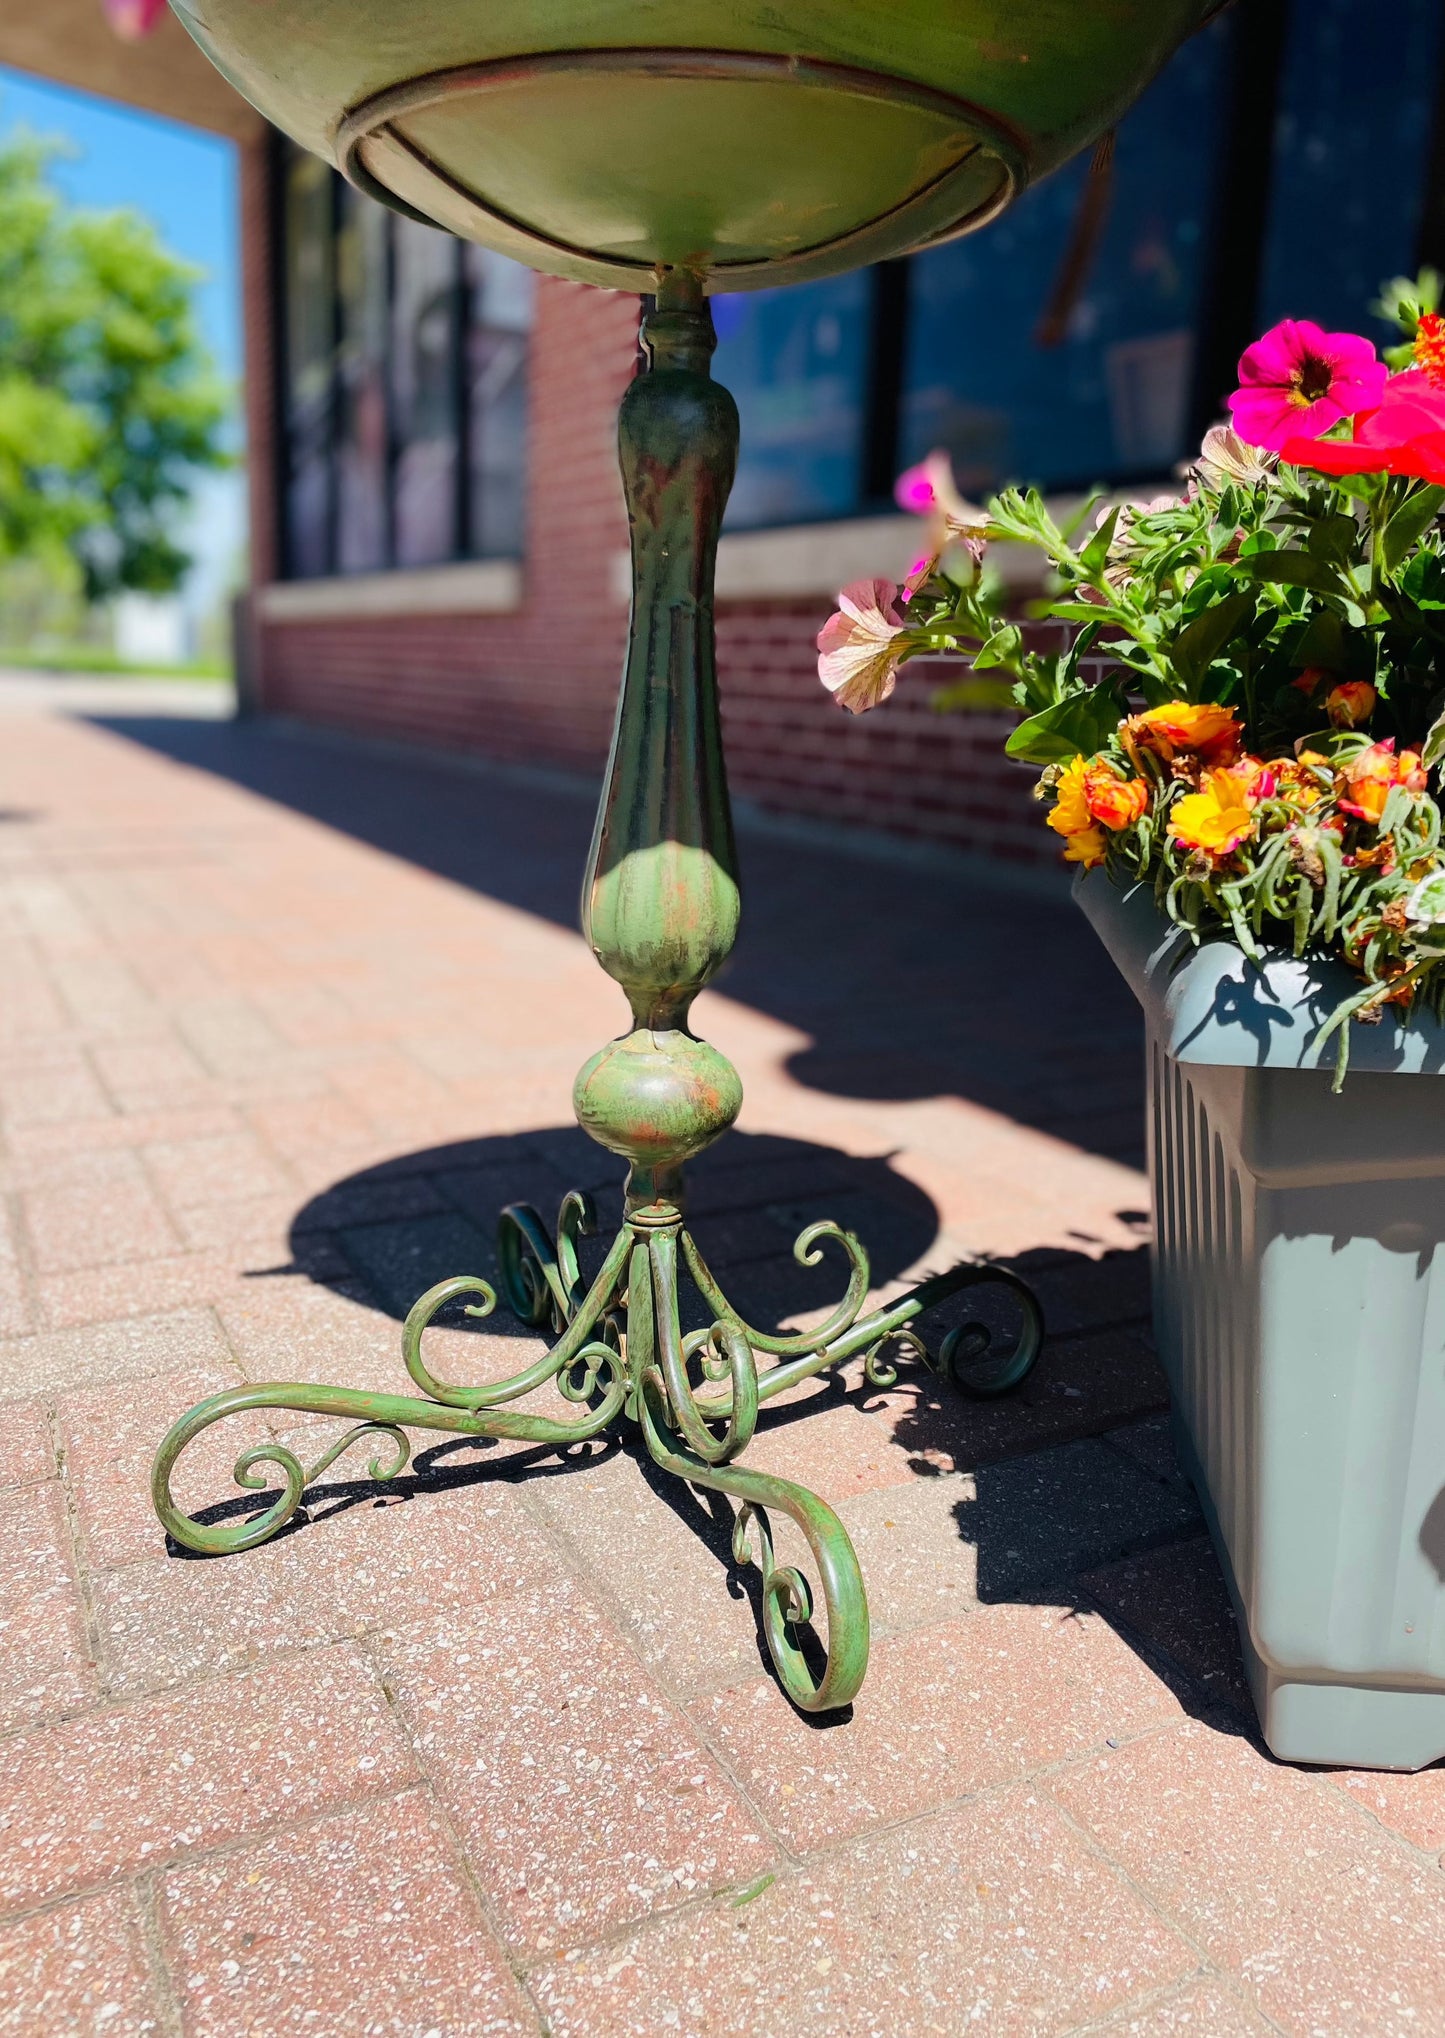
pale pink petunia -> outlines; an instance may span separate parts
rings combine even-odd
[[[1234,428],[1247,444],[1279,452],[1290,439],[1315,439],[1341,420],[1378,407],[1389,373],[1369,340],[1349,333],[1326,333],[1311,321],[1283,320],[1246,350],[1239,363],[1240,386],[1229,399]]]
[[[1217,492],[1230,483],[1253,488],[1265,480],[1277,464],[1277,454],[1245,442],[1231,426],[1218,423],[1205,433],[1200,452],[1194,465],[1198,477]]]
[[[894,691],[897,667],[912,639],[895,606],[901,590],[891,581],[871,578],[849,584],[838,596],[839,608],[828,620],[817,638],[819,678],[841,706],[856,715],[877,705]]]

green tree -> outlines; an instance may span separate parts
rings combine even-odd
[[[49,178],[57,145],[20,133],[0,142],[0,562],[38,559],[80,586],[91,603],[124,588],[163,594],[177,586],[190,562],[173,535],[199,470],[230,464],[223,440],[230,399],[198,334],[193,298],[201,273],[168,251],[146,219],[133,211],[91,212],[70,206]]]

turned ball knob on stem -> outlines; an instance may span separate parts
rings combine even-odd
[[[737,936],[739,894],[717,698],[713,618],[713,583],[718,532],[737,463],[738,417],[733,398],[708,372],[716,334],[699,279],[673,271],[663,275],[641,334],[651,369],[631,383],[619,415],[619,454],[629,519],[633,589],[627,653],[604,789],[584,881],[581,925],[598,961],[627,993],[635,1025],[586,1064],[573,1091],[578,1120],[596,1140],[631,1161],[630,1203],[676,1202],[679,1166],[731,1125],[741,1105],[741,1081],[726,1058],[689,1031],[692,1000],[724,965]]]

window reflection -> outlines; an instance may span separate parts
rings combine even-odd
[[[456,371],[459,245],[451,236],[408,219],[397,219],[394,230],[394,276],[392,314],[392,389],[395,445],[394,496],[396,563],[403,566],[433,564],[452,558],[458,551],[458,396]]]
[[[388,222],[386,213],[348,187],[342,187],[336,256],[339,333],[336,458],[337,484],[337,566],[343,573],[385,566],[388,555],[387,506],[388,432],[386,384],[388,283]]]
[[[304,574],[326,573],[331,567],[331,481],[329,455],[334,328],[333,301],[332,174],[321,160],[297,153],[290,158],[284,191],[284,254],[286,277],[286,361],[285,400],[287,445],[286,520],[293,571]]]
[[[469,550],[482,557],[515,555],[522,550],[526,436],[526,372],[535,283],[532,271],[488,250],[470,244],[463,250],[464,284],[468,299],[466,358],[468,424],[470,444]]]
[[[713,371],[737,398],[742,428],[740,468],[726,515],[729,528],[822,520],[854,512],[861,494],[872,280],[866,271],[821,283],[712,299],[719,341]]]
[[[1280,91],[1259,319],[1261,330],[1283,317],[1308,317],[1330,329],[1383,332],[1367,313],[1384,279],[1413,271],[1424,196],[1424,170],[1440,66],[1442,33],[1440,0],[1393,0],[1385,27],[1378,0],[1293,0]]]
[[[1111,200],[1103,234],[1058,346],[1039,345],[1039,325],[1075,223],[1088,165],[1080,161],[1026,194],[1009,213],[979,235],[921,255],[913,263],[900,435],[905,464],[940,446],[950,452],[961,487],[976,495],[1011,479],[1056,486],[1166,471],[1186,450],[1195,348],[1227,72],[1228,21],[1221,21],[1182,49],[1118,131]]]

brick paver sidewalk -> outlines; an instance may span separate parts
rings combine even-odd
[[[870,1678],[850,1718],[801,1721],[762,1668],[753,1574],[730,1569],[723,1512],[604,1443],[571,1454],[425,1438],[413,1472],[377,1487],[358,1453],[336,1465],[293,1530],[260,1551],[207,1562],[167,1550],[147,1501],[148,1459],[174,1416],[223,1385],[288,1376],[402,1390],[397,1318],[431,1279],[490,1267],[494,1206],[589,1184],[615,1210],[617,1171],[566,1122],[572,1073],[624,1015],[570,925],[589,815],[577,797],[262,728],[49,718],[33,706],[0,718],[0,1095],[7,1244],[0,1265],[0,1390],[7,1399],[0,1589],[0,2032],[251,2034],[1068,2032],[1445,2033],[1445,1787],[1438,1772],[1412,1779],[1289,1771],[1259,1752],[1217,1570],[1163,1437],[1161,1383],[1147,1344],[1135,1015],[1069,906],[749,835],[749,922],[734,974],[697,1009],[748,1085],[743,1127],[695,1170],[695,1226],[738,1302],[775,1318],[831,1298],[829,1278],[788,1256],[801,1222],[834,1213],[871,1238],[885,1284],[962,1248],[1015,1254],[1039,1282],[1055,1337],[1023,1393],[985,1406],[917,1385],[817,1387],[765,1417],[749,1460],[795,1474],[834,1502],[858,1541],[876,1627]],[[266,1432],[243,1421],[197,1445],[182,1497],[197,1508],[227,1501],[232,1458]],[[437,1363],[474,1377],[518,1364],[516,1336],[440,1331]]]

